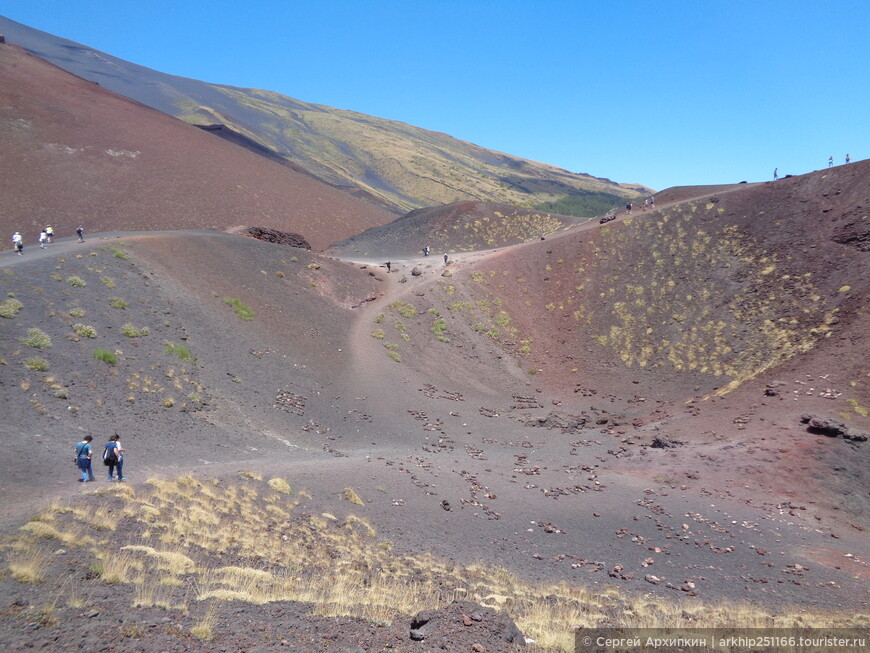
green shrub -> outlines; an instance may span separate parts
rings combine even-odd
[[[26,346],[41,349],[49,348],[53,345],[50,336],[38,328],[29,328],[26,336],[20,339],[21,343]]]
[[[77,323],[72,326],[74,331],[79,337],[93,338],[97,338],[97,334],[96,330],[93,326]]]
[[[25,360],[25,364],[28,369],[35,371],[46,371],[48,368],[48,364],[46,360],[42,358],[29,358]]]
[[[0,302],[0,317],[9,319],[13,317],[23,308],[23,304],[17,299],[11,298]]]
[[[400,355],[396,352],[393,351],[388,354],[391,359],[400,364],[401,360],[401,359]]]
[[[374,330],[371,334],[372,337],[376,339],[383,340],[385,337],[385,332],[381,328]]]
[[[117,356],[109,350],[98,348],[93,350],[93,357],[106,363],[113,366],[117,364]]]
[[[238,317],[243,320],[248,321],[253,320],[255,316],[255,312],[248,306],[241,302],[241,300],[237,298],[224,298],[225,303],[231,306]]]
[[[66,279],[67,284],[73,287],[82,287],[86,286],[86,282],[78,276],[71,276]]]
[[[431,332],[437,336],[443,335],[443,332],[447,330],[447,325],[446,321],[442,319],[437,319],[433,324],[431,328]]]
[[[129,303],[121,298],[117,297],[113,297],[109,300],[111,307],[118,309],[126,309]]]
[[[115,283],[111,278],[105,277],[101,277],[100,281],[108,288],[111,289],[115,288],[116,284]]]
[[[174,355],[181,360],[195,362],[195,358],[184,345],[176,345],[170,342],[166,342],[165,345],[164,352],[168,354]]]
[[[390,307],[398,312],[402,317],[409,318],[415,317],[417,314],[417,309],[411,304],[401,301],[397,301],[390,305]]]
[[[130,257],[126,252],[119,248],[112,248],[112,255],[116,258],[124,260],[128,260]]]
[[[85,313],[84,309],[78,308],[74,308],[69,311],[69,316],[79,318],[84,317]]]

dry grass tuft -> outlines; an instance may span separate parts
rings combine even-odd
[[[528,582],[503,569],[480,564],[459,566],[426,554],[398,555],[388,541],[380,540],[371,522],[356,515],[296,515],[282,484],[246,476],[232,483],[192,478],[154,479],[136,491],[123,485],[88,494],[88,504],[71,508],[54,505],[24,527],[10,545],[9,570],[19,582],[38,582],[49,572],[51,559],[40,543],[46,540],[70,541],[92,527],[90,516],[111,510],[114,518],[125,525],[112,533],[112,544],[93,541],[81,546],[96,561],[91,565],[104,582],[134,584],[134,604],[187,612],[190,597],[205,609],[190,634],[206,640],[214,636],[217,606],[224,601],[241,601],[257,605],[280,601],[311,603],[313,615],[350,616],[386,623],[463,597],[508,613],[524,633],[545,647],[572,651],[575,627],[659,627],[684,624],[684,609],[706,626],[785,627],[795,624],[845,627],[859,622],[860,615],[832,613],[765,612],[756,606],[729,603],[703,604],[625,595],[615,588],[597,587],[592,590],[566,583],[546,584]],[[352,488],[346,488],[345,499],[363,506],[363,502]],[[84,602],[79,594],[66,600],[70,605]]]
[[[356,505],[364,506],[365,504],[361,498],[353,488],[346,488],[344,491],[344,495],[345,499]]]

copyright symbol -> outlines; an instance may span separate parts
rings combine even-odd
[[[592,643],[592,638],[588,636],[587,636],[583,638],[583,644],[586,646],[590,646]]]

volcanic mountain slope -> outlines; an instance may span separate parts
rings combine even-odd
[[[328,253],[351,258],[355,256],[413,256],[420,253],[423,247],[428,246],[432,255],[492,249],[542,239],[560,230],[586,222],[586,219],[548,213],[506,204],[475,202],[461,202],[441,206],[415,210],[389,224],[373,228],[330,246]]]
[[[440,259],[395,256],[389,274],[379,259],[348,262],[224,233],[203,231],[110,235],[0,257],[6,295],[0,309],[0,445],[39,459],[39,473],[19,455],[0,458],[1,525],[9,536],[0,591],[6,622],[0,640],[7,649],[113,646],[122,651],[249,649],[281,642],[287,650],[418,650],[515,649],[511,636],[495,638],[495,614],[506,615],[547,650],[573,650],[572,626],[685,624],[786,625],[815,623],[835,605],[845,610],[827,622],[867,626],[868,540],[868,427],[866,222],[867,161],[801,177],[702,193],[681,189],[682,200],[618,220],[574,226],[541,240],[486,252],[458,252],[446,267]],[[126,484],[77,485],[69,459],[74,441],[91,432],[98,446],[114,431],[123,436]],[[829,415],[851,427],[846,439],[808,430],[801,414]]]
[[[296,100],[274,92],[208,83],[161,73],[0,17],[0,30],[9,40],[73,73],[171,115],[201,126],[222,125],[221,135],[230,131],[304,168],[325,181],[403,213],[416,208],[452,202],[474,200],[528,205],[562,200],[580,215],[589,216],[604,213],[608,208],[640,196],[647,189],[624,185],[490,150],[448,136],[395,121]]]
[[[254,225],[303,234],[315,249],[393,218],[389,213],[337,190],[301,172],[246,150],[68,73],[10,43],[0,45],[0,194],[4,198],[0,219],[4,247],[9,247],[8,235],[20,230],[27,245],[35,245],[40,228],[51,223],[58,235],[71,234],[79,223],[89,232],[112,230],[149,230],[226,227],[232,225]]]

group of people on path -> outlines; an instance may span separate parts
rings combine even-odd
[[[44,249],[53,242],[54,232],[52,225],[47,225],[39,234],[37,238],[40,248]],[[16,231],[12,236],[12,242],[14,251],[19,255],[23,255],[23,239],[20,232]],[[83,236],[84,232],[83,228],[80,224],[75,230],[78,238],[78,242],[82,243],[85,242]]]
[[[833,156],[829,156],[827,168],[831,168],[835,165]],[[779,179],[778,168],[775,168],[773,174],[773,180],[775,181]],[[845,164],[849,164],[851,161],[850,153],[845,155]]]
[[[114,434],[105,445],[102,459],[104,464],[108,469],[108,481],[125,481],[126,479],[123,475],[123,466],[125,449],[121,445],[119,435]],[[86,435],[81,442],[77,443],[75,447],[75,457],[74,461],[81,473],[79,481],[83,483],[95,481],[92,466],[93,454],[92,435]]]

